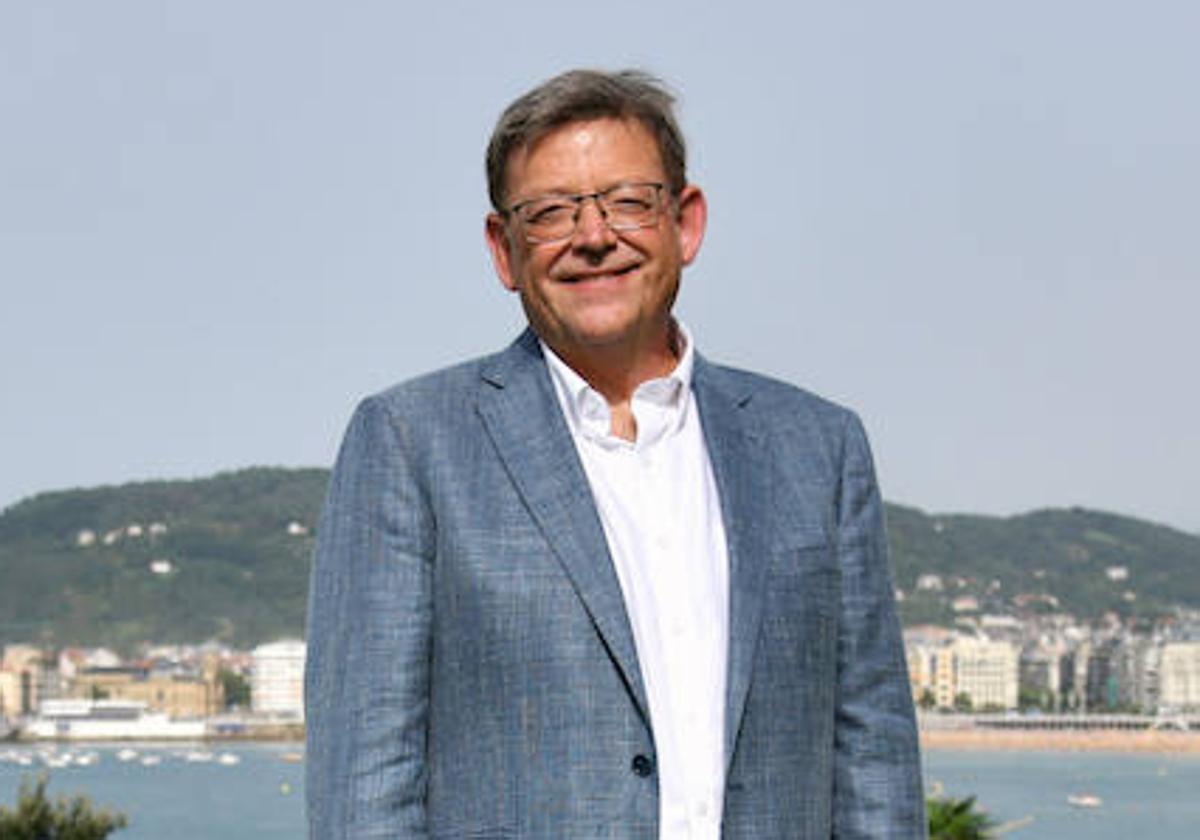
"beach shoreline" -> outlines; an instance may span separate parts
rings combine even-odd
[[[1088,731],[1068,730],[1032,730],[965,728],[961,729],[924,729],[920,731],[921,749],[944,750],[1086,752],[1114,752],[1200,755],[1200,732],[1189,732],[1154,730],[1092,730]]]

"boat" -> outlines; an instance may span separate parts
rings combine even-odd
[[[1103,804],[1101,798],[1093,794],[1072,794],[1067,796],[1067,803],[1073,807],[1086,808],[1098,808]]]
[[[226,752],[220,754],[217,758],[218,764],[225,766],[234,766],[240,763],[241,759],[238,755]]]
[[[204,720],[176,720],[161,712],[150,711],[145,703],[137,701],[114,700],[56,699],[43,701],[36,716],[24,727],[23,734],[27,737],[51,740],[95,740],[116,739],[139,740],[180,739],[200,740],[207,734]]]

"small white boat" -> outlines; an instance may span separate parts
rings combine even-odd
[[[227,753],[221,753],[217,758],[217,763],[224,766],[234,766],[240,764],[241,760],[240,757],[235,754],[226,752]]]
[[[1084,808],[1099,808],[1103,803],[1101,798],[1093,794],[1072,794],[1067,797],[1067,803],[1073,807]]]
[[[140,764],[148,767],[160,765],[162,761],[161,756],[155,755],[146,755],[141,758]]]
[[[122,762],[129,762],[139,757],[138,751],[128,748],[123,748],[116,752],[116,758]]]

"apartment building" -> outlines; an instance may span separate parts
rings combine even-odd
[[[918,703],[929,692],[938,708],[953,708],[960,695],[966,695],[975,709],[1013,709],[1017,707],[1019,688],[1019,657],[1017,647],[1009,642],[988,640],[980,637],[955,635],[948,631],[938,634],[924,631],[906,635],[906,653],[914,698]]]
[[[1200,641],[1167,642],[1162,646],[1159,662],[1159,703],[1164,709],[1196,711],[1200,709]]]
[[[1019,662],[1018,649],[1012,643],[960,636],[950,647],[954,660],[955,693],[970,697],[974,709],[1017,709],[1019,692]]]
[[[306,653],[305,642],[297,640],[282,640],[256,647],[252,652],[251,685],[251,707],[256,714],[303,720],[303,682]]]

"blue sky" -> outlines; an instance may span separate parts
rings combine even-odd
[[[1123,512],[1199,532],[1200,398],[1195,387],[1200,279],[1196,226],[1200,176],[1199,8],[1189,3],[737,3],[709,9],[690,3],[548,4],[233,2],[13,2],[0,6],[0,359],[0,507],[45,490],[163,477],[193,477],[254,464],[329,465],[354,402],[394,381],[504,345],[523,324],[518,305],[496,282],[483,246],[483,147],[499,110],[527,87],[570,66],[646,67],[675,87],[690,146],[690,175],[709,194],[710,230],[698,262],[686,273],[678,310],[708,357],[769,372],[857,408],[871,433],[885,497],[929,510],[1009,514],[1040,507],[1077,505]]]

